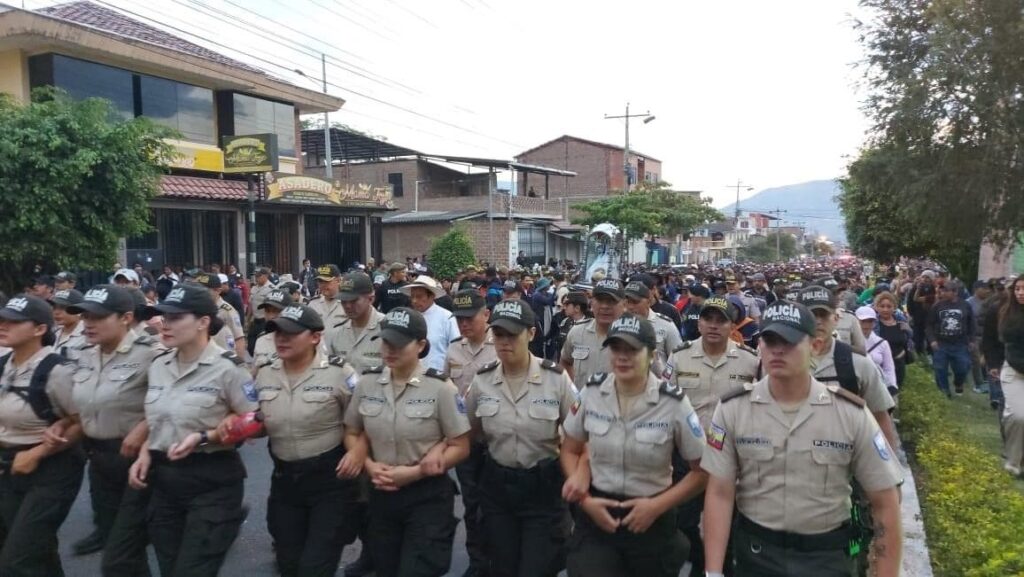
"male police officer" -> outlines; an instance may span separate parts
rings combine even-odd
[[[624,293],[622,283],[614,279],[602,279],[595,284],[593,291],[592,308],[595,317],[578,323],[570,330],[563,346],[560,361],[574,383],[577,389],[582,390],[592,375],[603,372],[610,372],[609,357],[602,352],[603,344],[611,324],[624,313]]]
[[[656,375],[669,376],[665,374],[668,364],[668,360],[674,350],[682,344],[682,340],[674,323],[669,317],[654,312],[651,308],[651,290],[641,281],[629,281],[624,289],[626,311],[649,320],[654,328],[657,342],[655,353],[655,361],[652,368]]]
[[[333,327],[326,335],[330,354],[342,357],[360,373],[365,369],[381,364],[380,341],[380,323],[385,316],[374,308],[375,292],[370,277],[361,272],[354,272],[345,275],[341,281],[338,297],[342,304],[347,318]]]
[[[326,327],[333,327],[345,319],[346,315],[341,302],[337,297],[339,291],[341,272],[338,266],[333,264],[320,265],[316,270],[319,295],[311,299],[307,305],[320,315]]]

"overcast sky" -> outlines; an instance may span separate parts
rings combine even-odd
[[[285,2],[266,0],[103,0],[100,4],[113,5],[199,36],[188,38],[299,84],[315,84],[288,71],[299,68],[318,80],[321,76],[318,52],[327,52],[329,92],[348,101],[332,118],[423,152],[507,158],[565,133],[619,145],[625,140],[622,120],[604,120],[604,114],[622,114],[628,100],[632,112],[651,112],[657,119],[648,124],[631,123],[631,148],[663,161],[663,177],[678,189],[701,190],[719,207],[734,200],[735,190],[725,187],[739,178],[759,189],[839,176],[864,139],[867,122],[859,109],[858,72],[851,66],[863,57],[850,21],[857,8],[855,0],[782,0],[597,2],[576,0],[291,0]],[[27,9],[58,3],[50,0],[25,0]],[[206,6],[228,13],[233,17],[203,11]],[[235,52],[210,42],[234,45]]]

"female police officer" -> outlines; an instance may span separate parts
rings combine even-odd
[[[343,547],[355,539],[355,525],[351,509],[358,491],[352,480],[339,480],[335,469],[351,478],[358,474],[362,459],[351,467],[342,445],[344,434],[343,416],[358,378],[353,369],[337,357],[328,358],[320,349],[323,321],[318,313],[305,305],[289,305],[265,325],[276,345],[277,356],[258,371],[256,384],[274,466],[268,503],[267,524],[275,544],[278,568],[284,577],[330,577],[336,573]]]
[[[145,400],[145,412],[150,438],[129,471],[129,482],[135,489],[152,485],[148,529],[163,576],[199,577],[216,575],[230,546],[236,537],[242,520],[243,481],[247,473],[235,447],[218,445],[221,434],[217,426],[233,414],[243,414],[257,409],[257,394],[248,374],[234,352],[227,352],[211,341],[210,337],[222,328],[216,305],[206,288],[190,284],[182,284],[175,287],[161,303],[148,309],[149,314],[162,314],[161,340],[170,350],[155,359],[149,370],[149,387]]]
[[[558,462],[559,426],[568,414],[575,398],[571,382],[560,365],[539,359],[530,353],[529,345],[536,332],[536,318],[529,304],[522,300],[507,300],[497,304],[491,314],[490,324],[498,360],[481,368],[471,385],[466,399],[474,432],[483,434],[488,450],[479,485],[483,522],[490,565],[488,574],[494,577],[532,577],[555,576],[564,566],[564,545],[569,526],[568,510],[561,498],[562,476]]]
[[[44,443],[44,432],[51,423],[70,413],[72,380],[71,365],[53,351],[52,316],[51,306],[37,296],[15,295],[0,310],[0,347],[8,347],[12,351],[0,359],[0,515],[6,535],[0,550],[0,576],[63,575],[58,552],[57,531],[65,519],[78,493],[83,475],[84,457],[77,442],[82,430],[76,425],[69,427],[60,443]]]
[[[468,456],[470,429],[463,400],[454,384],[442,373],[427,368],[419,361],[428,354],[427,326],[422,314],[409,308],[398,307],[389,311],[382,323],[381,350],[385,366],[367,369],[359,381],[345,415],[346,447],[353,451],[358,443],[369,443],[369,455],[364,464],[374,487],[369,500],[370,520],[369,537],[376,573],[380,577],[430,577],[444,575],[449,569],[456,521],[453,516],[454,484],[443,472]],[[430,466],[424,461],[429,451],[439,444],[443,449],[441,466]]]
[[[610,576],[627,575],[676,576],[688,555],[688,542],[676,527],[676,506],[701,493],[708,478],[698,465],[704,449],[704,436],[697,414],[678,387],[661,381],[650,372],[657,341],[651,322],[628,313],[612,323],[603,345],[609,348],[613,375],[597,374],[589,380],[580,400],[575,404],[564,426],[566,434],[560,456],[566,476],[575,474],[585,451],[589,454],[592,483],[589,495],[583,498],[568,552],[569,576]],[[690,470],[678,483],[672,484],[672,451],[674,447],[690,465]]]

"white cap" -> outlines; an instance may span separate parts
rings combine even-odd
[[[859,320],[877,320],[877,314],[874,308],[870,306],[865,305],[860,307],[856,310],[855,315]]]
[[[223,286],[224,285],[228,284],[229,280],[228,276],[226,274],[222,273],[218,273],[218,277]]]
[[[115,281],[117,277],[122,276],[131,282],[137,285],[141,283],[138,274],[132,269],[122,268],[117,270],[112,277]]]

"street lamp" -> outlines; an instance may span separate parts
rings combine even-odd
[[[325,176],[328,181],[333,181],[333,159],[331,147],[331,138],[328,112],[325,110],[323,114],[324,118],[324,135],[325,145],[324,149],[325,155]],[[327,95],[326,64],[326,59],[325,54],[321,53],[322,67],[322,73],[323,93]],[[310,80],[314,80],[299,69],[294,69],[294,72]]]
[[[624,165],[625,183],[624,188],[625,192],[629,192],[630,188],[630,184],[631,166],[629,156],[630,152],[629,143],[629,118],[644,118],[643,123],[646,124],[654,120],[656,116],[652,115],[648,112],[640,114],[629,114],[629,104],[627,101],[625,115],[612,116],[605,113],[604,119],[625,119],[625,136],[624,159]]]
[[[740,191],[744,186],[748,192],[754,190],[754,187],[748,184],[742,183],[741,179],[738,179],[736,185],[726,185],[727,188],[736,188],[736,195],[733,242],[734,243],[733,252],[733,260],[735,263],[737,259],[738,243],[738,226],[740,215]]]

